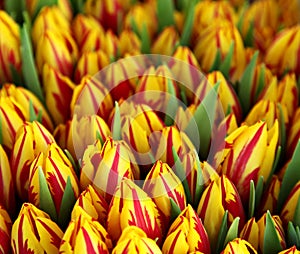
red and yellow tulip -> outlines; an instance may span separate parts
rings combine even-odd
[[[11,251],[11,245],[10,247],[11,239],[11,231],[12,223],[10,217],[8,213],[2,205],[0,205],[0,247],[0,253],[10,253]]]
[[[242,239],[238,238],[236,238],[228,243],[225,248],[222,252],[221,254],[238,254],[236,253],[245,254],[257,254],[257,252],[250,243]]]

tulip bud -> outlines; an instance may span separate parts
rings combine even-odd
[[[289,221],[293,221],[295,213],[296,213],[296,209],[300,195],[300,182],[296,182],[298,183],[294,186],[285,202],[280,214],[280,219],[281,217],[284,226],[288,226],[287,225]]]
[[[296,246],[292,246],[291,248],[284,250],[278,253],[279,254],[299,254],[300,252],[299,250],[297,250]]]
[[[250,243],[255,249],[259,251],[259,253],[263,253],[264,246],[264,242],[266,225],[266,218],[267,214],[266,213],[256,222],[255,218],[251,218],[244,226],[240,234],[240,238],[244,239]],[[284,236],[284,231],[282,227],[282,223],[280,217],[276,215],[271,217],[275,226],[276,233],[281,245],[282,249],[286,248],[286,244]]]
[[[179,36],[176,30],[173,26],[169,27],[166,27],[159,35],[153,43],[151,50],[152,53],[155,54],[160,54],[170,56],[172,55],[176,46],[179,42]]]
[[[53,137],[42,125],[35,121],[32,123],[25,122],[20,128],[17,133],[14,145],[12,150],[10,163],[13,175],[15,182],[17,192],[19,196],[23,200],[27,200],[27,196],[29,183],[29,172],[30,166],[32,162],[40,152],[46,152],[48,144],[56,142]]]
[[[284,25],[286,27],[290,27],[299,24],[300,20],[300,13],[299,9],[300,5],[299,1],[295,0],[292,0],[287,3],[287,2],[283,0],[279,0],[276,2],[278,2],[281,12],[281,21]]]
[[[185,130],[187,127],[190,121],[193,119],[195,111],[196,111],[197,107],[195,104],[191,104],[190,106],[185,109],[184,108],[180,106],[177,110],[174,121],[180,130]]]
[[[12,214],[15,212],[16,203],[15,198],[14,186],[12,176],[12,174],[9,162],[7,155],[2,146],[1,144],[0,147],[0,204],[2,204],[9,213]]]
[[[10,253],[11,252],[11,248],[10,244],[11,240],[11,229],[12,223],[9,215],[2,205],[0,205],[0,236],[1,234],[0,243],[0,252],[4,254],[6,253]]]
[[[203,253],[210,253],[210,248],[208,236],[204,227],[202,223],[197,214],[191,206],[192,205],[188,205],[180,214],[175,220],[172,224],[169,230],[166,238],[163,245],[162,249],[163,253],[168,253],[170,254],[175,253],[190,253],[196,251]]]
[[[141,42],[139,38],[133,31],[129,30],[122,30],[122,31],[119,37],[119,45],[120,55],[123,56],[127,53],[132,54],[132,53],[135,54],[135,52],[140,52],[141,50]]]
[[[154,240],[158,238],[157,242],[160,244],[162,243],[162,223],[157,206],[155,204],[147,194],[135,184],[132,180],[128,179],[123,179],[120,183],[114,194],[110,204],[109,213],[108,211],[107,229],[113,240],[115,241],[121,236],[121,232],[128,226],[136,226],[142,229],[146,233],[148,237]]]
[[[228,243],[225,248],[221,253],[222,254],[234,254],[239,253],[248,254],[246,253],[253,254],[257,254],[257,252],[250,243],[242,239],[238,238],[236,238]]]
[[[245,219],[245,214],[240,196],[232,182],[224,174],[216,180],[212,181],[204,191],[200,200],[197,211],[198,215],[203,220],[204,226],[207,231],[210,241],[210,245],[213,250],[215,249],[220,228],[222,220],[226,210],[228,210],[228,223],[231,224],[236,217],[240,217],[240,226],[244,225]]]
[[[20,44],[20,35],[19,28],[15,21],[4,11],[0,10],[0,29],[1,33],[0,50],[0,84],[7,82],[12,82],[13,78],[12,67],[19,73],[21,72],[21,67]]]
[[[71,112],[72,116],[76,115],[80,118],[84,116],[93,115],[97,114],[105,120],[107,119],[110,113],[113,108],[113,102],[108,90],[106,88],[99,80],[90,76],[87,76],[82,79],[80,84],[75,87],[70,107],[71,107]]]
[[[75,204],[71,215],[71,219],[74,220],[81,214],[79,207],[80,208],[87,213],[94,219],[98,221],[101,225],[105,225],[107,220],[108,205],[104,198],[99,194],[93,186],[89,185],[80,195]]]
[[[36,54],[36,61],[38,72],[42,75],[44,64],[48,63],[47,64],[60,72],[66,76],[71,77],[73,73],[73,69],[78,56],[78,51],[77,46],[74,40],[69,33],[65,33],[61,34],[61,33],[50,30],[46,30],[44,34],[40,38],[37,45]]]
[[[44,197],[41,196],[40,179],[40,173],[39,169],[42,169],[56,209],[56,213],[59,214],[62,200],[64,192],[66,187],[67,179],[70,178],[70,182],[76,199],[78,197],[79,193],[78,181],[71,163],[61,149],[56,143],[53,143],[48,145],[46,152],[41,152],[35,159],[30,166],[29,179],[28,198],[31,203],[38,207],[40,206],[40,199]]]
[[[265,62],[268,68],[272,69],[272,72],[279,76],[283,74],[287,71],[293,72],[299,77],[300,70],[299,57],[296,52],[299,52],[300,25],[296,25],[296,26],[289,28],[284,29],[277,34],[270,47],[269,47],[265,56]]]
[[[250,186],[250,180],[253,180],[255,184],[256,184],[260,176],[263,176],[265,181],[269,176],[272,168],[275,155],[279,136],[278,123],[277,120],[270,130],[267,129],[267,124],[263,122],[259,122],[251,126],[244,125],[238,128],[225,139],[226,144],[223,153],[223,159],[219,171],[228,176],[236,186],[242,199],[244,204],[247,204],[249,198]]]
[[[145,254],[150,253],[155,253],[159,254],[162,253],[160,249],[157,245],[155,241],[148,237],[146,233],[141,229],[135,226],[127,226],[122,232],[121,236],[112,252],[113,254],[132,253],[141,253]]]
[[[48,214],[45,213],[37,208],[32,204],[28,203],[24,203],[22,207],[18,217],[15,221],[12,227],[11,242],[13,253],[19,254],[26,253],[58,253],[59,247],[63,233],[56,223],[51,220]]]
[[[70,222],[62,238],[59,249],[59,253],[99,253],[108,254],[112,248],[112,243],[111,239],[109,235],[101,224],[85,213],[82,213],[81,215]]]
[[[299,122],[300,114],[300,108],[298,108],[295,113],[292,121],[290,129],[287,136],[287,158],[291,158],[293,154],[299,139],[300,139],[300,120]]]
[[[201,67],[205,72],[209,72],[212,67],[217,54],[218,48],[221,55],[221,59],[224,60],[225,56],[228,54],[231,42],[234,42],[234,47],[232,60],[230,64],[230,68],[229,73],[230,78],[233,83],[237,81],[242,75],[246,66],[245,50],[242,39],[235,25],[225,20],[219,19],[214,22],[201,32],[196,44],[194,50],[195,55],[198,60]]]
[[[94,186],[100,195],[104,196],[107,202],[109,203],[116,188],[120,182],[123,178],[134,179],[139,180],[139,171],[138,167],[134,163],[134,158],[127,144],[123,141],[115,141],[109,138],[105,141],[100,153],[99,146],[97,148],[97,143],[94,145],[88,146],[83,156],[81,173],[80,176],[80,186],[83,191],[90,183]]]

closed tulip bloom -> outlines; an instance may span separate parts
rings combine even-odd
[[[185,130],[189,123],[192,119],[197,108],[198,107],[194,104],[191,104],[186,108],[179,106],[177,109],[177,110],[174,121],[180,130]]]
[[[11,245],[14,253],[18,254],[27,253],[59,253],[59,246],[63,235],[62,231],[56,223],[51,220],[48,214],[42,211],[37,208],[32,204],[28,203],[24,203],[22,207],[18,217],[13,224],[12,229],[11,238]]]
[[[280,214],[280,219],[281,217],[284,226],[288,226],[287,225],[289,221],[293,221],[294,216],[296,212],[296,209],[299,197],[300,197],[300,182],[296,182],[298,183],[294,186],[285,202]]]
[[[7,82],[13,82],[13,74],[10,67],[12,67],[18,72],[16,73],[21,73],[21,67],[20,44],[20,35],[19,28],[16,22],[4,11],[0,10],[0,28],[1,32],[0,43],[0,84]]]
[[[240,238],[244,239],[250,243],[255,249],[261,253],[262,253],[263,249],[264,240],[266,224],[266,213],[256,222],[255,218],[251,218],[244,226],[240,234]],[[275,226],[276,232],[281,245],[282,249],[286,248],[285,236],[280,217],[276,215],[275,215],[271,217]]]
[[[271,69],[273,73],[280,76],[287,71],[294,72],[298,78],[300,71],[299,56],[297,52],[299,52],[300,29],[300,25],[297,25],[290,28],[283,29],[282,31],[277,34],[270,47],[269,47],[265,56],[265,62],[267,67]]]
[[[146,233],[148,237],[154,240],[158,238],[157,242],[160,244],[162,243],[162,223],[159,212],[157,207],[150,197],[139,187],[130,179],[123,179],[116,190],[111,201],[109,210],[108,214],[107,225],[107,229],[113,240],[116,241],[120,237],[122,232],[126,227],[131,226],[136,226],[142,229]]]
[[[194,209],[189,204],[180,214],[175,220],[172,224],[169,230],[166,238],[163,245],[162,250],[163,253],[175,253],[182,254],[194,252],[198,251],[202,253],[210,254],[210,246],[208,236],[204,227],[202,223]]]
[[[29,172],[30,166],[33,160],[38,156],[40,152],[46,152],[48,144],[55,142],[54,138],[42,125],[35,121],[32,123],[26,122],[22,125],[18,131],[12,151],[10,161],[16,189],[19,196],[22,200],[27,200],[27,196],[29,184]]]
[[[11,245],[10,247],[11,239],[11,231],[12,223],[10,217],[8,213],[2,205],[0,205],[0,236],[1,234],[0,243],[0,253],[5,254],[10,253],[11,251]]]
[[[232,82],[239,80],[243,73],[246,66],[245,50],[241,36],[235,25],[228,21],[221,19],[217,19],[203,31],[200,35],[194,48],[195,55],[198,60],[201,67],[205,72],[209,72],[212,66],[218,50],[219,49],[221,54],[221,58],[224,59],[228,52],[231,42],[234,42],[234,49],[232,61],[231,60],[229,75]]]
[[[83,213],[70,222],[62,238],[59,249],[59,253],[63,254],[82,253],[91,253],[108,254],[112,248],[112,243],[111,239],[109,235],[105,229],[99,222],[95,220],[86,213]]]
[[[277,1],[280,7],[281,13],[280,21],[287,27],[290,27],[299,24],[300,20],[300,11],[299,9],[300,5],[299,1],[295,0],[292,0],[287,3],[287,2],[283,0],[279,0]]]
[[[148,237],[146,233],[141,229],[135,226],[128,226],[123,230],[121,235],[114,249],[113,248],[112,254],[138,253],[143,254],[158,254],[162,253],[160,249],[154,240]]]
[[[40,11],[33,24],[32,29],[32,33],[31,31],[34,48],[38,45],[39,41],[47,30],[49,30],[53,31],[57,33],[62,33],[71,34],[71,30],[70,23],[66,17],[65,16],[63,11],[56,5],[52,6],[46,6]]]
[[[128,29],[124,30],[121,31],[119,38],[119,45],[120,55],[123,56],[128,53],[133,55],[137,52],[140,52],[141,48],[141,42],[138,36],[132,31]]]
[[[101,117],[106,120],[114,106],[113,103],[112,98],[105,86],[97,79],[90,76],[87,76],[82,79],[80,84],[75,87],[70,107],[71,107],[71,112],[72,116],[76,115],[80,118],[84,116],[93,115],[97,114]]]
[[[176,30],[173,26],[169,27],[166,27],[158,36],[154,41],[152,45],[151,52],[151,53],[156,54],[160,54],[170,56],[172,55],[176,46],[179,42],[179,36]]]
[[[287,158],[291,158],[293,154],[297,144],[300,137],[300,124],[299,120],[300,116],[300,108],[297,108],[297,109],[292,120],[290,129],[287,136]]]
[[[15,195],[14,185],[13,181],[12,174],[9,162],[7,155],[2,146],[1,144],[0,147],[0,202],[10,214],[14,214],[16,206]]]
[[[291,248],[284,250],[278,253],[281,254],[299,254],[300,252],[299,250],[297,250],[296,246],[292,246]]]
[[[70,178],[71,185],[76,199],[79,195],[79,191],[78,180],[74,171],[73,167],[71,163],[67,157],[56,143],[53,143],[48,145],[46,152],[41,152],[32,163],[30,167],[29,178],[28,198],[31,203],[39,207],[41,197],[40,186],[39,167],[43,170],[47,184],[54,202],[57,214],[59,214],[62,200],[63,196],[65,190],[68,177]]]
[[[100,222],[101,225],[105,225],[107,220],[108,206],[107,202],[105,200],[97,191],[92,185],[89,185],[80,195],[77,200],[75,204],[71,215],[71,219],[73,219],[73,220],[81,214],[81,209],[87,213],[94,219]],[[82,208],[80,209],[77,208]]]
[[[222,163],[219,168],[219,171],[228,176],[236,186],[242,199],[244,204],[247,204],[249,198],[250,184],[251,179],[256,183],[261,175],[265,180],[269,177],[273,164],[278,143],[279,133],[278,121],[276,121],[272,128],[268,130],[266,122],[259,122],[253,125],[249,126],[244,125],[238,128],[225,139],[226,144],[223,153]]]
[[[240,218],[240,227],[244,225],[245,219],[245,214],[240,196],[235,187],[228,177],[223,175],[216,180],[212,181],[204,191],[200,200],[197,211],[198,214],[201,219],[208,234],[212,250],[215,249],[220,228],[222,220],[226,210],[228,210],[228,220],[229,226],[237,216]]]
[[[257,252],[250,243],[240,238],[236,238],[228,243],[225,248],[221,253],[222,254],[238,254],[236,253],[243,254],[257,254]]]

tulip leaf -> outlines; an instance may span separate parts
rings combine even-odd
[[[214,61],[210,70],[208,71],[211,72],[217,70],[218,70],[220,65],[221,65],[222,59],[221,52],[219,48],[218,48],[216,53]]]
[[[100,141],[101,145],[105,144],[104,143],[103,139],[102,138],[99,130],[96,130],[96,139]]]
[[[280,141],[280,146],[281,146],[283,151],[282,152],[283,155],[285,153],[286,139],[286,131],[285,120],[283,111],[282,106],[280,103],[277,103],[277,108],[278,106],[280,116],[279,117],[279,122],[280,128],[279,126],[280,133],[280,137],[279,135]]]
[[[188,2],[190,1],[186,0],[176,0],[175,3],[176,9],[180,11],[186,11],[188,8]]]
[[[179,207],[172,198],[170,198],[171,210],[171,221],[173,221],[178,217],[181,212],[180,208]]]
[[[28,30],[27,30],[30,35],[31,33],[32,27],[32,23],[31,18],[28,12],[29,11],[23,11],[23,19],[26,26]]]
[[[168,99],[167,99],[168,101],[166,106],[165,119],[164,121],[166,126],[170,126],[173,125],[174,120],[178,107],[178,102],[176,97],[176,93],[171,79],[169,77],[167,80],[167,90],[170,95]]]
[[[287,245],[288,247],[292,247],[294,244],[299,250],[300,246],[300,231],[298,226],[295,227],[291,221],[288,224],[286,240],[287,241]]]
[[[26,59],[26,64],[22,64],[22,71],[25,82],[26,85],[28,89],[34,93],[43,104],[45,104],[45,102],[41,86],[39,80],[34,60],[32,47],[26,24],[23,24],[22,28],[21,29],[21,56],[24,62]]]
[[[14,84],[18,86],[22,86],[23,83],[22,80],[20,73],[19,74],[14,65],[10,64],[9,66],[11,74],[12,74],[12,79]]]
[[[17,1],[9,0],[5,0],[4,2],[4,6],[5,10],[16,22],[20,24],[23,22],[23,21],[22,17],[23,19],[22,12],[26,9],[26,5],[25,0]]]
[[[36,18],[43,7],[48,6],[58,5],[58,0],[38,0],[36,5],[35,12],[34,11],[33,19],[35,19]]]
[[[281,146],[278,146],[276,153],[274,163],[273,161],[272,169],[266,183],[266,186],[268,186],[272,179],[272,177],[278,166],[279,161],[281,156],[281,150],[282,152]]]
[[[295,211],[293,218],[293,224],[299,227],[300,227],[300,197],[298,197],[298,199]]]
[[[194,203],[193,203],[195,207],[198,206],[199,202],[201,198],[201,196],[204,190],[203,176],[202,169],[201,167],[199,158],[197,152],[195,151],[196,164],[197,168],[197,176],[196,187],[195,192]]]
[[[185,105],[187,106],[188,105],[188,101],[186,96],[186,92],[184,88],[181,88],[180,91],[180,96],[181,100],[184,104]]]
[[[58,218],[58,225],[63,229],[65,229],[67,226],[70,220],[70,216],[74,205],[76,201],[75,193],[74,193],[71,182],[70,177],[71,176],[68,176],[64,192],[62,199],[59,213]]]
[[[31,99],[29,101],[29,120],[30,122],[37,121],[41,123],[42,121],[42,111],[40,108],[37,115],[36,113],[33,105],[33,103]]]
[[[228,229],[227,223],[228,217],[228,210],[226,210],[223,216],[221,225],[219,231],[218,237],[217,244],[216,246],[211,246],[212,250],[217,250],[214,252],[212,251],[212,253],[219,253],[223,250],[224,242],[225,241]]]
[[[115,111],[112,126],[112,131],[113,139],[116,140],[120,140],[122,139],[121,132],[121,119],[119,106],[118,102],[115,102]]]
[[[80,168],[78,164],[76,164],[74,159],[70,152],[66,149],[64,149],[64,151],[67,157],[71,163],[75,172],[78,177],[80,176]]]
[[[151,52],[151,43],[149,33],[147,27],[145,23],[143,23],[141,33],[141,53],[146,54],[150,54]]]
[[[217,92],[220,84],[219,80],[205,97],[201,103],[197,108],[194,113],[193,117],[187,125],[185,131],[189,138],[194,144],[197,148],[199,144],[199,140],[196,140],[195,137],[199,137],[200,141],[200,156],[202,159],[206,159],[208,154],[210,145],[212,128],[213,124],[214,124],[215,118],[216,109],[218,101],[218,97]],[[197,130],[195,130],[195,122],[197,126]]]
[[[285,201],[290,193],[292,189],[295,185],[300,179],[300,173],[299,169],[300,161],[300,140],[298,140],[298,142],[292,157],[288,165],[283,178],[281,188],[279,193],[278,202],[278,211],[281,211],[281,209]]]
[[[44,211],[49,214],[49,215],[53,221],[57,221],[57,214],[54,202],[48,186],[47,181],[45,177],[44,173],[41,167],[39,165],[38,170],[39,181],[40,193],[40,201],[39,199],[40,205],[40,209]]]
[[[264,188],[264,177],[262,176],[260,176],[256,185],[255,192],[255,209],[257,209],[260,203],[262,196]]]
[[[255,92],[255,101],[256,101],[263,90],[265,86],[265,64],[262,64],[261,70],[260,71],[258,80],[258,84],[257,88]]]
[[[84,0],[70,0],[72,7],[74,15],[74,16],[79,13],[83,13],[84,9]]]
[[[266,218],[266,222],[264,234],[263,249],[263,254],[276,254],[282,251],[282,247],[280,243],[280,240],[277,233],[273,219],[269,211],[267,211]]]
[[[238,217],[236,217],[233,221],[230,227],[229,228],[226,236],[225,239],[223,246],[223,249],[227,244],[228,243],[238,237],[238,230],[240,218]]]
[[[252,179],[250,182],[250,187],[249,202],[248,213],[248,217],[249,219],[253,217],[254,216],[255,206],[255,187],[254,182]]]
[[[229,79],[229,75],[230,67],[232,61],[234,50],[234,41],[231,41],[230,45],[229,50],[224,60],[219,67],[219,69],[223,74],[226,79]]]
[[[253,47],[254,41],[254,21],[251,21],[247,33],[245,37],[245,46],[248,47]]]
[[[244,115],[246,115],[248,112],[250,108],[250,100],[251,88],[254,77],[254,73],[257,60],[258,56],[258,51],[256,51],[253,56],[250,62],[246,68],[243,74],[239,83],[238,90],[238,96],[240,100]]]
[[[175,164],[174,163],[175,171],[176,173],[183,185],[186,197],[188,203],[192,203],[190,190],[186,177],[187,177],[184,170],[182,163],[178,155],[174,146],[172,146],[172,152]]]
[[[192,32],[194,23],[195,12],[194,8],[195,6],[195,2],[196,1],[192,0],[189,5],[188,11],[185,13],[186,17],[185,16],[185,21],[182,34],[181,33],[180,45],[185,46],[189,46]]]
[[[157,11],[158,27],[158,31],[161,32],[164,28],[168,26],[172,26],[175,24],[174,15],[174,7],[173,0],[157,0]]]

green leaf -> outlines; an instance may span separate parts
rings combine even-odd
[[[242,7],[242,9],[240,13],[238,22],[237,23],[237,27],[240,33],[241,35],[242,33],[242,28],[244,21],[245,13],[246,11],[249,7],[249,2],[247,1],[245,1]]]
[[[200,163],[200,161],[198,155],[196,151],[194,151],[196,160],[197,172],[197,176],[196,187],[194,200],[193,205],[194,203],[194,207],[197,207],[201,198],[201,196],[204,190],[204,184],[202,170]]]
[[[195,140],[195,137],[199,136],[200,142],[200,155],[202,159],[208,158],[207,157],[209,150],[211,138],[212,126],[214,122],[215,118],[216,109],[218,98],[217,92],[220,84],[219,80],[205,97],[201,103],[196,109],[193,117],[187,125],[185,132],[197,148],[199,140]],[[196,131],[194,127],[196,122],[197,129]]]
[[[172,198],[170,198],[171,210],[171,221],[173,221],[178,217],[181,212],[180,208],[178,206]]]
[[[187,203],[191,203],[192,202],[191,197],[190,189],[187,181],[185,172],[181,161],[177,153],[175,148],[173,146],[172,149],[172,153],[174,160],[175,164],[174,165],[176,173],[183,185],[187,201]]]
[[[265,86],[265,64],[263,64],[261,68],[261,69],[258,80],[258,86],[255,92],[255,101],[256,101],[263,90]]]
[[[115,112],[113,120],[113,127],[112,131],[113,139],[116,140],[120,140],[122,139],[121,132],[121,119],[119,106],[118,102],[115,102]]]
[[[222,60],[221,52],[219,48],[218,47],[213,64],[210,70],[208,71],[211,72],[217,70],[218,70],[221,64]]]
[[[130,25],[133,32],[140,38],[141,38],[141,33],[140,35],[139,29],[136,23],[134,18],[132,16],[130,19]]]
[[[79,13],[83,13],[84,9],[84,0],[70,0],[72,7],[74,15],[74,16]]]
[[[147,27],[145,23],[144,22],[142,26],[141,37],[141,52],[144,54],[150,54],[151,52],[151,42]]]
[[[184,12],[188,10],[189,2],[188,0],[176,0],[176,6],[177,10],[182,11]]]
[[[298,233],[296,232],[300,230],[299,229],[299,227],[297,227],[298,230],[296,230],[296,229],[291,221],[288,224],[286,240],[287,241],[287,245],[288,247],[292,247],[294,244],[299,250],[300,246],[300,238]]]
[[[96,139],[100,141],[101,145],[105,144],[104,143],[104,142],[99,131],[100,130],[96,130]]]
[[[300,172],[299,168],[300,162],[300,140],[299,140],[295,149],[293,156],[288,165],[283,178],[281,188],[279,193],[278,202],[278,211],[281,211],[281,209],[284,203],[292,189],[295,185],[300,179]]]
[[[71,183],[70,176],[68,176],[61,204],[58,219],[58,225],[63,229],[65,229],[69,223],[72,210],[74,205],[76,201],[76,199]]]
[[[16,69],[14,65],[10,64],[9,66],[12,76],[13,83],[18,86],[22,86],[23,85],[22,78],[20,74]]]
[[[238,237],[238,230],[240,218],[238,217],[236,217],[233,221],[230,227],[229,228],[226,236],[225,239],[223,246],[223,248],[225,248],[226,244]]]
[[[52,220],[56,222],[57,220],[57,215],[55,205],[50,192],[44,173],[41,167],[39,165],[38,170],[39,179],[40,193],[40,209],[48,213]]]
[[[255,187],[254,182],[252,179],[250,182],[250,191],[249,200],[248,217],[249,219],[253,217],[254,216],[255,206]]]
[[[184,25],[183,30],[180,41],[180,45],[185,46],[189,46],[190,42],[190,40],[193,28],[194,22],[195,11],[194,9],[195,5],[195,1],[193,0],[190,2],[190,6],[187,12],[186,13],[185,21]]]
[[[228,52],[224,60],[220,66],[219,67],[220,71],[222,72],[226,79],[229,79],[229,75],[230,67],[232,61],[234,50],[234,41],[231,41],[230,47]]]
[[[35,19],[43,7],[48,6],[58,5],[58,0],[38,0],[37,5],[36,3],[36,7],[33,17],[34,17],[33,20]]]
[[[33,104],[31,98],[29,101],[29,121],[32,122],[36,120],[36,115]]]
[[[174,17],[174,9],[173,0],[157,0],[157,11],[158,27],[158,31],[161,32],[164,28],[168,26],[172,26],[175,24]]]
[[[67,157],[71,163],[75,172],[78,177],[80,176],[80,169],[78,164],[76,164],[74,159],[70,152],[66,149],[64,149],[64,151]]]
[[[275,170],[276,171],[281,155],[281,150],[282,152],[281,146],[278,146],[276,153],[274,163],[273,161],[272,169],[266,183],[266,185],[267,187],[270,183],[272,179],[272,177],[274,174]]]
[[[282,250],[282,248],[277,233],[273,219],[269,211],[267,211],[266,220],[266,224],[264,234],[263,250],[263,254],[276,254]]]
[[[277,103],[277,108],[278,106],[280,116],[279,117],[279,128],[280,132],[279,135],[280,143],[279,141],[281,148],[282,146],[282,155],[285,154],[286,138],[286,131],[284,115],[282,107],[283,106],[279,103]]]
[[[298,197],[298,199],[295,211],[293,218],[293,224],[299,227],[300,227],[300,197]]]
[[[25,24],[24,23],[21,29],[21,56],[23,60],[26,59],[26,64],[22,64],[22,71],[26,86],[30,91],[34,93],[43,104],[45,104],[45,102],[43,94],[36,69],[34,60],[32,47],[30,38]]]
[[[255,192],[255,209],[257,209],[260,203],[262,196],[264,188],[264,180],[263,176],[260,176],[256,185]]]
[[[254,21],[252,21],[251,20],[250,25],[245,38],[245,46],[248,47],[253,47],[254,41]]]
[[[29,35],[30,34],[31,34],[32,27],[32,23],[31,18],[28,12],[29,11],[23,11],[23,18],[24,22],[23,25],[24,23],[27,29]]]
[[[224,241],[225,241],[228,229],[227,225],[228,215],[228,210],[226,210],[222,219],[222,221],[219,232],[218,236],[217,245],[215,246],[211,246],[212,252],[213,253],[221,253],[222,249],[223,251]],[[215,250],[217,251],[212,251]]]
[[[177,99],[175,90],[171,79],[169,77],[167,80],[167,85],[168,93],[170,94],[166,108],[165,117],[165,121],[164,121],[166,126],[170,126],[173,125],[174,121],[172,120],[174,119],[177,112],[178,106],[178,101]]]
[[[23,19],[22,12],[26,9],[26,5],[25,0],[18,0],[20,1],[12,0],[5,0],[4,2],[4,6],[5,10],[16,22],[20,24],[23,22]]]
[[[184,104],[185,105],[187,106],[188,104],[188,100],[187,100],[185,88],[180,88],[180,94],[181,100]]]
[[[254,73],[257,60],[258,56],[258,51],[256,51],[253,56],[250,62],[246,68],[240,81],[240,83],[238,87],[238,96],[240,100],[244,115],[246,115],[248,112],[250,108],[250,102],[251,88],[254,77]]]

